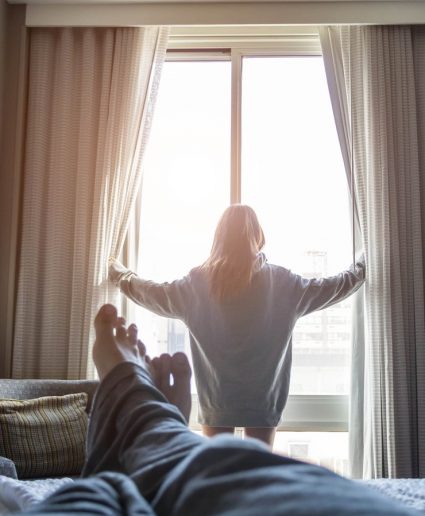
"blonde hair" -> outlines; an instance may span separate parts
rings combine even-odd
[[[256,265],[258,252],[265,246],[265,237],[254,210],[246,205],[236,204],[228,207],[224,212],[219,221],[216,230],[210,255],[202,267],[208,271],[211,294],[220,301],[235,296],[250,284]]]

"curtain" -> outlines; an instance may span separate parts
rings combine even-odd
[[[319,32],[329,91],[346,174],[354,209],[352,212],[354,241],[354,254],[360,254],[363,250],[363,244],[362,240],[355,194],[352,157],[351,122],[351,93],[349,82],[351,77],[350,68],[352,64],[349,59],[344,62],[340,48],[342,39],[348,36],[348,31],[343,33],[334,28],[320,27]],[[350,476],[354,478],[361,478],[363,474],[362,470],[364,445],[363,441],[364,413],[363,407],[365,394],[364,389],[365,347],[364,304],[364,288],[362,287],[352,298],[352,331],[350,396],[349,453]],[[348,69],[344,68],[344,64],[348,65]]]
[[[118,256],[123,246],[129,218],[141,182],[142,172],[141,164],[149,132],[162,65],[165,55],[168,31],[165,27],[142,28],[32,29],[30,33],[28,98],[21,236],[12,368],[14,378],[84,378],[93,374],[89,360],[93,315],[98,306],[109,299],[106,277],[108,255]]]
[[[354,189],[362,241],[366,253],[367,267],[367,281],[365,287],[365,339],[356,338],[352,364],[353,372],[350,422],[352,475],[367,477],[416,477],[425,475],[425,368],[424,283],[423,272],[425,247],[424,228],[423,143],[424,104],[422,91],[424,87],[423,29],[405,26],[345,26],[321,28],[321,41],[333,106],[344,154],[352,145],[353,157]]]

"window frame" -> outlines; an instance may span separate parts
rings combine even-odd
[[[312,26],[249,27],[176,27],[172,28],[165,61],[196,61],[223,60],[231,62],[231,124],[230,203],[241,203],[241,149],[242,75],[243,61],[244,57],[303,56],[322,56],[317,27]],[[348,432],[349,395],[293,395],[289,394],[283,420],[277,429],[278,431],[321,432]],[[197,407],[198,399],[196,394],[192,394],[192,404],[193,408],[190,420],[190,427],[194,430],[202,429],[197,421]]]

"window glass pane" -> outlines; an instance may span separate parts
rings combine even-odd
[[[275,437],[273,448],[273,452],[279,454],[299,460],[319,465],[327,468],[341,475],[345,476],[349,476],[349,467],[348,432],[295,432],[277,431]],[[244,438],[243,428],[237,428],[235,434],[238,438]],[[201,434],[201,430],[195,430],[195,433]]]
[[[348,476],[348,432],[289,432],[277,431],[273,449],[275,453],[282,454],[300,460],[323,466],[344,476]]]
[[[200,264],[208,257],[217,220],[230,200],[230,62],[165,62],[147,154],[145,159],[140,228],[140,243],[138,273],[143,277],[157,281],[171,281],[185,275],[192,268]],[[136,313],[141,333],[151,355],[180,350],[189,351],[187,330],[181,321],[164,319],[139,308]]]
[[[285,266],[304,276],[315,277],[334,274],[348,267],[351,259],[351,231],[349,198],[346,177],[331,107],[322,57],[250,57],[243,60],[242,103],[242,202],[249,204],[256,210],[266,235],[266,252],[269,262]],[[294,333],[294,346],[291,394],[340,394],[348,392],[348,367],[351,307],[348,300],[326,310],[309,315],[299,320]]]

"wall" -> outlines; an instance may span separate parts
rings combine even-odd
[[[7,5],[5,0],[0,0],[0,141],[1,145],[0,152],[1,157],[0,164],[0,377],[10,377],[10,354],[12,338],[12,330],[16,259],[15,253],[16,249],[18,208],[21,163],[20,162],[20,151],[22,127],[22,116],[23,98],[18,96],[23,92],[24,85],[25,41],[26,31],[24,27],[25,15],[25,7]]]
[[[7,240],[7,232],[3,231],[1,227],[8,226],[10,222],[7,218],[7,211],[3,207],[3,197],[0,193],[0,236],[1,234],[0,256],[0,376],[3,376],[2,371],[5,358],[4,355],[5,348],[3,330],[6,318],[4,300],[2,294],[5,290],[5,278],[2,272],[4,265],[4,250],[8,247]],[[0,123],[0,143],[2,142],[3,128],[3,120],[4,106],[3,97],[5,78],[6,41],[7,17],[7,12],[8,8],[6,4],[6,0],[0,0]],[[1,191],[3,191],[4,179],[4,170],[0,167],[0,181]]]
[[[7,9],[6,0],[0,0],[0,120],[2,120],[3,110],[3,102],[4,80],[4,72],[6,52],[6,31],[7,23],[6,25]],[[2,134],[2,126],[0,123],[0,143],[2,140],[1,138]]]
[[[363,23],[396,24],[425,23],[425,12],[423,0],[270,0],[205,0],[201,1],[173,0],[157,0],[151,1],[135,0],[131,2],[124,0],[88,0],[84,3],[79,0],[48,0],[11,0],[15,2],[27,2],[27,26],[93,26],[173,25],[298,24],[314,24]]]

